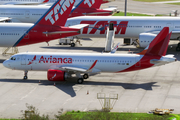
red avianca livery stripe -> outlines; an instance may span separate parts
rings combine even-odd
[[[154,59],[158,59],[158,60],[162,57],[160,56],[165,56],[170,38],[172,31],[170,34],[169,32],[169,28],[167,27],[165,27],[154,39],[149,45],[148,48],[148,50],[145,50],[144,56],[142,57],[140,61],[137,62],[137,63],[130,67],[124,70],[118,72],[127,72],[131,71],[144,69],[147,68],[151,67],[155,64],[151,64],[150,61],[150,60]],[[139,66],[139,63],[141,67],[136,67]],[[143,53],[142,51],[141,53]]]

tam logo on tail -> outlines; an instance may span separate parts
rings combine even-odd
[[[91,7],[95,3],[95,0],[84,0],[84,4],[88,4],[89,7]],[[90,2],[90,1],[92,1]],[[91,3],[92,2],[92,3]]]
[[[58,3],[57,4],[54,8],[54,9],[49,12],[49,13],[45,18],[46,22],[48,20],[50,20],[51,24],[53,25],[55,22],[56,21],[59,19],[59,14],[62,15],[63,15],[63,14],[67,9],[68,7],[69,9],[70,5],[74,3],[74,0],[68,0],[64,1],[62,0]],[[55,19],[53,18],[55,15]]]

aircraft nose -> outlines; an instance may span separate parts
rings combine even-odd
[[[3,62],[3,66],[9,68],[11,66],[7,63],[9,63],[8,60],[6,60]]]

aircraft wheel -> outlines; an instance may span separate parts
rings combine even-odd
[[[78,84],[82,84],[84,82],[83,78],[79,78],[77,81]]]
[[[176,51],[180,51],[180,47],[176,47]]]
[[[88,74],[84,74],[83,77],[84,79],[88,79],[89,77],[89,75]]]
[[[177,47],[179,47],[180,49],[180,43],[178,43]]]
[[[59,43],[59,45],[62,45],[62,43]]]
[[[26,77],[25,75],[23,79],[25,80],[28,79],[27,75]]]
[[[75,47],[75,43],[71,43],[71,47]]]

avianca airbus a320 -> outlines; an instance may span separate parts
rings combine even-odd
[[[30,71],[48,71],[47,73],[47,77],[49,81],[63,81],[71,77],[72,74],[76,74],[77,78],[78,76],[77,82],[79,83],[83,83],[83,80],[88,78],[90,74],[94,74],[102,72],[114,72],[116,73],[121,72],[125,72],[139,70],[147,68],[154,66],[162,65],[176,61],[176,58],[172,57],[175,55],[166,55],[166,53],[168,46],[169,41],[171,34],[168,27],[165,27],[150,44],[145,50],[140,53],[136,54],[126,54],[98,53],[100,54],[92,53],[84,53],[86,54],[78,53],[62,53],[34,52],[30,53],[28,52],[24,53],[20,53],[12,56],[10,59],[3,62],[3,65],[8,68],[15,70],[21,70],[25,71],[25,74],[24,79],[27,79],[27,72]]]
[[[83,25],[77,25],[68,27],[64,27],[65,24],[69,14],[70,13],[72,8],[75,1],[76,0],[58,0],[35,24],[25,23],[0,23],[0,47],[14,47],[19,46],[32,44],[42,42],[48,42],[48,41],[56,39],[61,38],[68,36],[78,35],[80,33],[80,29],[85,26],[87,26],[87,24]]]

